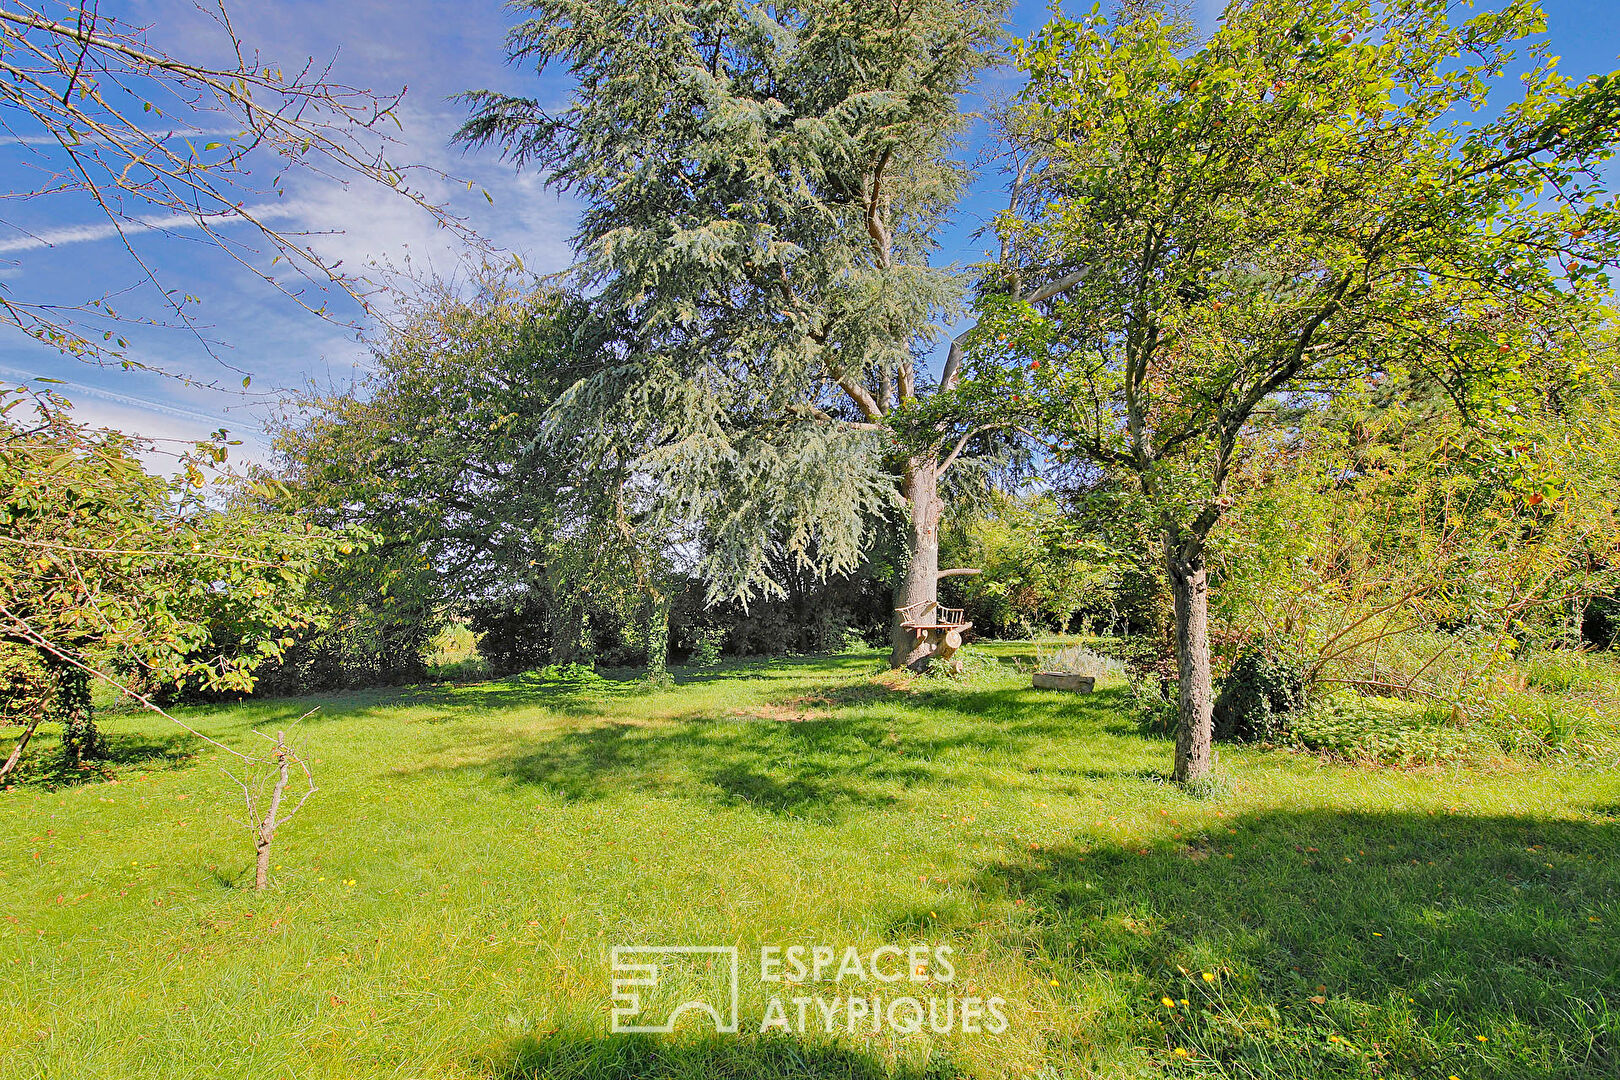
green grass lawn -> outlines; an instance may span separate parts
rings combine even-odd
[[[871,654],[729,666],[651,693],[630,681],[534,678],[187,711],[189,723],[239,744],[321,705],[295,737],[316,763],[320,791],[277,841],[273,888],[251,892],[250,845],[221,753],[200,753],[157,717],[106,716],[119,760],[105,783],[27,782],[0,796],[0,1077],[1002,1077],[1137,1076],[1526,1078],[1620,1077],[1620,785],[1612,769],[1504,763],[1494,768],[1373,769],[1251,747],[1221,749],[1227,793],[1196,801],[1165,782],[1171,744],[1139,735],[1119,688],[1076,697],[1029,690],[1013,670],[891,687]],[[1004,996],[1007,1028],[998,1034],[757,1034],[770,987],[750,977],[759,945],[947,945],[954,949],[953,993]],[[740,945],[743,1034],[609,1035],[613,944]]]

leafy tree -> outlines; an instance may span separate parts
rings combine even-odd
[[[325,565],[360,542],[283,514],[257,510],[248,501],[266,492],[232,492],[230,480],[209,484],[209,472],[225,458],[223,442],[205,443],[181,460],[182,472],[167,481],[145,471],[139,456],[149,445],[116,432],[88,427],[72,419],[61,400],[11,389],[0,393],[0,635],[7,699],[0,712],[13,712],[25,729],[7,767],[12,768],[37,724],[49,714],[65,722],[64,747],[74,766],[98,756],[101,748],[90,707],[89,687],[92,676],[137,692],[168,684],[189,684],[224,690],[250,691],[257,665],[281,655],[297,634],[319,625],[325,612],[309,586]],[[23,710],[23,697],[37,703]]]
[[[484,91],[467,95],[474,112],[461,134],[470,144],[498,144],[510,159],[585,198],[574,276],[601,329],[602,351],[561,398],[554,425],[582,446],[615,456],[629,449],[660,500],[652,509],[713,539],[700,566],[715,598],[782,593],[769,568],[782,556],[837,573],[859,566],[871,522],[898,497],[907,511],[907,554],[895,606],[924,605],[937,598],[943,477],[991,434],[961,413],[923,404],[958,381],[963,350],[953,343],[937,384],[930,381],[918,358],[961,304],[965,281],[954,270],[930,265],[935,234],[961,194],[965,171],[949,157],[963,119],[956,101],[987,57],[1005,5],[999,0],[913,0],[887,5],[827,0],[792,5],[684,0],[528,0],[529,17],[509,37],[512,60],[566,68],[578,85],[568,105],[553,111],[534,100]],[[895,616],[892,661],[901,666],[927,657]],[[1035,299],[1068,283],[1030,273]]]
[[[361,525],[383,537],[332,583],[348,611],[381,610],[386,625],[413,628],[418,651],[449,609],[470,615],[476,629],[494,631],[492,661],[504,669],[533,660],[537,651],[564,662],[591,657],[591,620],[601,615],[634,624],[655,675],[663,670],[669,606],[680,586],[669,533],[652,525],[646,489],[625,451],[584,458],[549,426],[559,396],[578,375],[580,302],[499,267],[484,267],[461,289],[443,281],[419,283],[414,293],[401,293],[402,309],[374,342],[375,371],[364,383],[340,393],[313,396],[283,424],[278,439],[282,470],[300,505],[331,526]]]
[[[1098,617],[1111,608],[1121,561],[1096,532],[1074,517],[1049,493],[1020,497],[997,495],[981,513],[955,513],[946,530],[946,550],[983,569],[981,575],[965,577],[956,588],[978,632],[1029,635],[1041,627],[1067,633],[1076,615]]]
[[[1209,538],[1232,501],[1235,470],[1283,419],[1277,407],[1377,373],[1428,373],[1473,415],[1496,413],[1541,381],[1535,358],[1577,354],[1608,288],[1604,269],[1620,254],[1616,207],[1606,198],[1599,170],[1620,131],[1620,72],[1571,86],[1534,36],[1545,23],[1535,3],[1517,2],[1458,21],[1442,0],[1238,0],[1205,45],[1187,49],[1179,32],[1153,15],[1121,21],[1057,19],[1017,51],[1030,83],[1007,118],[1008,135],[1034,159],[1016,211],[1000,221],[1011,273],[1021,266],[1083,263],[1085,280],[1058,301],[1039,306],[1010,295],[985,299],[984,351],[1007,364],[996,378],[1037,396],[1030,406],[1074,453],[1129,477],[1152,506],[1175,599],[1180,692],[1175,777],[1186,782],[1209,772],[1212,694],[1207,623]],[[1529,57],[1522,98],[1498,109],[1490,95],[1520,56]]]

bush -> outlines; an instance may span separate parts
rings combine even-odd
[[[993,657],[975,649],[963,649],[954,655],[954,663],[932,662],[917,677],[920,682],[945,682],[967,687],[994,686],[1007,676],[1009,668]]]
[[[721,650],[728,631],[722,627],[705,627],[690,631],[688,636],[692,641],[692,650],[688,662],[691,666],[701,668],[712,668],[717,666],[721,659]]]
[[[428,644],[423,660],[426,678],[435,682],[471,682],[489,679],[493,673],[488,661],[478,653],[477,636],[465,621],[455,621],[443,626]]]
[[[262,665],[258,671],[253,692],[257,696],[301,695],[319,691],[367,686],[398,685],[420,681],[424,674],[422,656],[438,626],[416,612],[370,611],[357,607],[338,611],[334,627],[300,641],[288,648],[280,659]],[[175,688],[159,688],[159,701],[210,701],[231,699],[240,695]]]
[[[1525,657],[1520,666],[1524,669],[1525,681],[1528,686],[1555,693],[1592,689],[1603,685],[1602,673],[1587,651],[1569,649],[1537,651]]]
[[[492,672],[499,675],[539,669],[553,660],[552,610],[546,595],[536,591],[525,591],[509,596],[483,601],[470,607],[468,617],[470,628],[477,636],[477,651]]]
[[[841,646],[837,651],[843,654],[848,654],[865,652],[872,647],[865,634],[852,627],[846,627],[843,633]]]
[[[1261,642],[1252,646],[1238,657],[1222,684],[1214,709],[1215,737],[1222,740],[1276,740],[1286,734],[1289,718],[1306,705],[1305,673],[1302,667],[1286,657],[1274,646]]]
[[[1101,636],[1088,644],[1092,651],[1102,656],[1120,661],[1131,679],[1157,680],[1167,693],[1176,680],[1176,664],[1172,646],[1167,638],[1161,635]]]
[[[1156,675],[1141,675],[1133,674],[1129,681],[1130,700],[1142,734],[1166,738],[1174,733],[1179,721],[1179,685],[1173,681],[1167,682]]]

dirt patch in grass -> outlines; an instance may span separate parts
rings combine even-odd
[[[755,705],[733,711],[732,715],[738,717],[792,723],[827,719],[831,715],[830,708],[833,703],[828,697],[820,695],[807,695],[778,702],[772,702]]]

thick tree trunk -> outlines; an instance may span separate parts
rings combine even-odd
[[[1179,542],[1167,532],[1164,541],[1167,569],[1173,597],[1179,690],[1179,711],[1173,779],[1180,784],[1205,776],[1211,771],[1214,698],[1208,632],[1208,584],[1203,541],[1191,537]]]
[[[895,591],[895,609],[937,600],[939,573],[939,525],[944,507],[938,493],[939,462],[931,456],[911,458],[906,464],[901,490],[909,511],[907,539],[909,557],[904,577]],[[906,617],[895,611],[892,626],[891,667],[919,670],[925,666],[934,648],[927,639],[902,626]],[[929,606],[920,622],[931,623],[937,621],[937,606]]]

